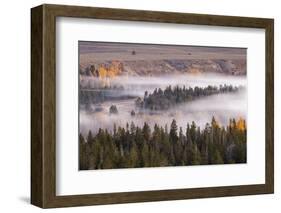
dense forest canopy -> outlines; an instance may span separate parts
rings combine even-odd
[[[193,121],[191,124],[187,123],[186,131],[184,133],[182,127],[178,127],[176,120],[172,120],[169,129],[168,126],[162,127],[156,124],[152,130],[146,122],[142,127],[135,126],[133,122],[129,125],[128,123],[125,128],[114,125],[114,130],[110,133],[105,129],[99,129],[98,133],[94,136],[90,130],[86,138],[80,133],[79,140],[79,170],[98,169],[130,168],[169,166],[204,165],[209,164],[221,164],[242,163],[246,163],[246,136],[247,132],[245,120],[240,117],[237,121],[230,118],[229,123],[226,127],[220,126],[213,116],[211,123],[206,123],[205,127],[201,130]]]
[[[205,97],[217,94],[234,93],[242,90],[243,88],[241,85],[240,87],[229,85],[220,85],[219,87],[210,85],[206,87],[193,87],[195,88],[190,87],[188,88],[184,86],[183,87],[177,86],[173,88],[169,85],[164,91],[160,88],[156,89],[151,93],[145,92],[143,99],[139,98],[135,101],[136,105],[141,108],[153,110],[166,110],[175,105],[178,104],[195,100]]]

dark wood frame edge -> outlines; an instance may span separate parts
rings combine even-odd
[[[171,200],[228,196],[261,194],[274,193],[274,19],[225,16],[162,12],[119,9],[85,7],[58,5],[46,5],[46,4],[31,9],[31,203],[39,207],[44,208],[122,203],[141,202]],[[261,28],[265,29],[266,33],[266,143],[266,183],[258,185],[229,186],[188,189],[181,189],[149,191],[81,195],[56,196],[56,154],[55,150],[56,136],[56,119],[56,98],[55,57],[56,17],[94,18],[101,19],[158,22],[167,23],[188,24],[238,27]]]

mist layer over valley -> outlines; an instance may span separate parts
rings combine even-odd
[[[246,76],[228,76],[216,74],[208,75],[201,75],[172,75],[161,77],[117,77],[111,81],[111,87],[99,89],[95,87],[100,80],[88,78],[84,83],[89,87],[85,91],[96,93],[103,91],[103,95],[106,96],[105,101],[99,101],[87,102],[87,104],[80,104],[80,132],[85,136],[89,130],[96,134],[100,127],[109,131],[113,131],[114,123],[118,126],[124,127],[132,122],[137,126],[142,127],[146,121],[152,128],[156,123],[164,128],[166,124],[169,127],[173,119],[175,119],[184,132],[188,121],[190,124],[193,120],[199,127],[204,127],[206,123],[210,122],[213,116],[214,116],[220,125],[226,126],[231,118],[246,118],[247,107],[246,80]],[[143,97],[145,92],[152,93],[157,87],[163,90],[169,86],[173,87],[177,86],[181,87],[192,88],[198,87],[203,88],[210,85],[218,87],[222,85],[243,86],[244,89],[234,93],[216,94],[185,103],[179,104],[167,110],[141,110],[136,106],[135,102],[138,97]],[[111,106],[116,106],[118,113],[112,113],[109,111]]]

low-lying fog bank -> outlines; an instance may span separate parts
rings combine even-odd
[[[198,74],[194,75],[188,74],[183,75],[167,75],[159,77],[151,76],[144,77],[122,76],[117,77],[110,79],[103,79],[95,78],[91,77],[83,78],[80,82],[81,89],[94,90],[100,90],[112,88],[120,93],[117,95],[130,95],[143,97],[145,91],[152,92],[155,88],[159,88],[164,89],[171,84],[172,87],[177,86],[184,87],[206,87],[210,85],[213,86],[218,86],[226,84],[236,86],[246,86],[247,82],[247,78],[244,76],[233,76],[214,74]]]
[[[204,127],[206,123],[211,121],[213,115],[220,124],[226,126],[231,118],[237,118],[241,117],[247,120],[247,89],[235,93],[213,95],[183,104],[177,106],[165,111],[160,111],[154,112],[148,111],[144,113],[139,113],[139,109],[135,105],[135,98],[122,100],[115,99],[97,104],[93,104],[87,107],[80,105],[80,131],[84,136],[90,129],[94,134],[100,128],[107,129],[112,132],[114,123],[118,126],[126,127],[126,123],[134,122],[138,126],[142,127],[145,121],[153,128],[155,123],[163,127],[167,124],[168,128],[174,118],[177,122],[178,126],[183,128],[184,132],[188,121],[190,124],[193,120],[199,127]],[[143,97],[145,91],[151,92],[156,88],[165,89],[168,85],[174,86],[197,87],[207,87],[208,85],[217,86],[224,85],[243,86],[247,88],[247,80],[245,76],[207,75],[178,75],[159,77],[121,77],[110,79],[110,85],[117,85],[123,88],[117,91],[115,96],[129,95],[135,97]],[[81,82],[81,86],[88,89],[98,88],[98,90],[103,90],[100,83],[104,80],[89,78]],[[117,106],[118,114],[109,114],[109,108],[113,105]],[[135,112],[135,116],[130,115],[133,109]]]
[[[206,123],[211,121],[213,115],[220,124],[226,126],[230,118],[237,118],[242,117],[247,120],[247,100],[245,92],[235,94],[223,94],[211,96],[206,98],[181,105],[169,110],[165,111],[138,113],[138,109],[135,108],[134,101],[131,100],[108,102],[99,105],[101,111],[93,112],[89,112],[85,110],[80,110],[80,131],[83,135],[87,134],[89,130],[97,132],[99,128],[107,129],[112,132],[114,123],[118,126],[125,127],[127,122],[129,123],[133,122],[138,126],[143,126],[144,122],[148,122],[152,129],[155,123],[163,127],[167,124],[169,126],[174,118],[179,126],[183,127],[184,132],[188,121],[189,123],[195,121],[198,126],[203,127]],[[118,110],[118,114],[110,114],[109,109],[111,105],[115,105]],[[135,116],[130,115],[132,110],[135,110],[136,114]]]

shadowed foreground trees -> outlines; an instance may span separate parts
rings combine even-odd
[[[152,167],[175,166],[195,165],[218,164],[246,163],[246,136],[247,132],[246,127],[245,120],[241,119],[237,121],[234,119],[230,119],[229,124],[225,127],[220,126],[214,118],[213,118],[210,124],[206,124],[204,129],[201,130],[194,122],[188,124],[184,133],[182,127],[178,128],[175,120],[173,120],[168,131],[167,124],[164,129],[156,124],[152,130],[146,122],[142,128],[138,127],[133,123],[127,124],[126,128],[118,127],[115,125],[112,133],[102,129],[94,136],[89,132],[85,139],[80,133],[79,140],[79,170],[100,169],[127,168]]]

